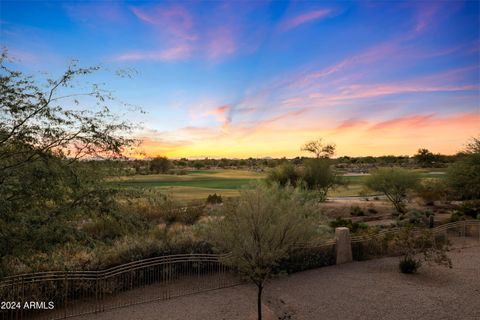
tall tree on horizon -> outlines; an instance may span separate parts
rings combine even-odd
[[[303,151],[309,152],[315,155],[316,158],[331,158],[334,154],[335,156],[335,151],[336,147],[335,144],[324,144],[323,139],[321,138],[317,138],[319,139],[309,141],[305,143],[301,149]]]

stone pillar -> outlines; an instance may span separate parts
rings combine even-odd
[[[352,256],[351,239],[349,229],[345,227],[339,227],[335,229],[336,251],[336,265],[345,263],[352,262]]]

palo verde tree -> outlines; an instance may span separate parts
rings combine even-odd
[[[59,244],[75,237],[77,232],[72,223],[68,223],[71,217],[79,213],[80,209],[91,212],[108,210],[108,189],[101,187],[101,171],[93,172],[84,160],[79,163],[78,159],[105,157],[111,158],[120,157],[126,149],[134,145],[136,141],[128,136],[133,126],[129,123],[121,120],[111,112],[108,105],[113,99],[111,93],[98,84],[82,85],[84,77],[99,71],[99,67],[82,68],[74,61],[68,67],[65,72],[55,79],[46,79],[44,84],[35,78],[13,69],[14,63],[3,51],[0,58],[0,242],[0,255],[2,259],[9,255],[27,254],[33,250],[44,250],[47,246]]]
[[[332,167],[330,159],[320,158],[316,158],[314,159],[307,159],[305,160],[301,176],[303,182],[305,187],[309,190],[315,191],[318,195],[320,201],[325,201],[329,190],[334,189],[339,186],[346,184],[342,177],[337,174]]]
[[[222,252],[229,253],[222,260],[237,270],[256,285],[258,289],[257,302],[258,319],[262,320],[262,292],[267,280],[274,275],[281,260],[287,258],[294,247],[309,240],[313,233],[313,225],[308,215],[307,206],[303,205],[299,193],[291,187],[281,187],[277,185],[267,186],[258,185],[254,189],[242,191],[241,195],[236,203],[226,205],[223,212],[223,217],[210,228],[210,237],[215,247]]]
[[[281,186],[289,185],[295,187],[300,186],[315,193],[318,200],[325,201],[327,196],[328,191],[346,183],[332,167],[332,160],[329,158],[335,154],[335,144],[330,144],[324,145],[321,138],[317,140],[308,142],[301,149],[315,154],[315,158],[310,158],[304,159],[299,167],[295,166],[292,162],[286,162],[278,166],[269,172],[267,178],[267,182],[272,182],[277,183]]]
[[[419,181],[419,177],[416,173],[400,168],[382,168],[374,171],[367,178],[365,182],[366,186],[372,190],[384,193],[393,205],[397,213],[401,214],[405,212],[405,201],[407,192],[415,189]]]
[[[299,170],[292,163],[287,161],[283,163],[269,171],[266,180],[270,183],[276,183],[281,186],[285,186],[289,185],[290,186],[295,187],[299,184],[301,177]]]

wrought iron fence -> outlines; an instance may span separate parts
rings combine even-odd
[[[0,300],[11,305],[3,306],[11,310],[2,310],[2,319],[61,319],[86,314],[100,312],[130,305],[159,300],[165,300],[175,297],[236,285],[240,283],[240,279],[234,275],[230,269],[220,262],[218,255],[210,254],[190,254],[186,255],[175,255],[152,258],[125,264],[102,271],[81,271],[45,272],[6,277],[0,284]]]
[[[229,268],[220,262],[221,256],[213,254],[186,254],[156,257],[129,263],[99,271],[61,271],[26,274],[7,277],[0,281],[0,301],[7,304],[0,310],[1,318],[5,320],[22,319],[62,319],[79,315],[95,313],[131,305],[165,299],[237,285],[241,283],[241,279]],[[291,272],[335,264],[335,241],[332,240],[299,248],[287,259],[280,264],[281,268]],[[470,220],[451,223],[431,229],[437,241],[448,241],[452,246],[467,247],[480,245],[480,220]],[[388,243],[400,229],[391,229],[372,235],[351,238],[354,259],[359,260],[388,255]]]
[[[436,242],[442,242],[448,244],[450,248],[465,248],[480,245],[480,220],[465,220],[445,224],[428,230],[432,231],[433,237]],[[354,260],[363,260],[391,255],[395,255],[390,244],[394,237],[401,230],[399,227],[380,231],[374,234],[359,236],[355,236],[351,238],[352,252]],[[416,229],[414,233],[420,234],[425,229]]]

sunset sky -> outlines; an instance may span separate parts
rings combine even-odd
[[[337,144],[337,155],[412,155],[421,147],[447,154],[458,152],[470,137],[480,135],[480,1],[352,2],[260,1],[194,2],[74,1],[28,1],[2,1],[0,15],[0,41],[19,62],[21,69],[29,72],[46,71],[55,74],[65,69],[70,59],[78,59],[84,65],[102,64],[106,70],[131,68],[137,71],[132,79],[119,78],[112,72],[104,72],[98,79],[107,84],[121,100],[141,106],[147,113],[128,115],[131,120],[143,123],[143,128],[135,134],[144,141],[142,148],[147,155],[165,155],[169,157],[291,157],[306,155],[299,149],[305,141],[320,137]]]

